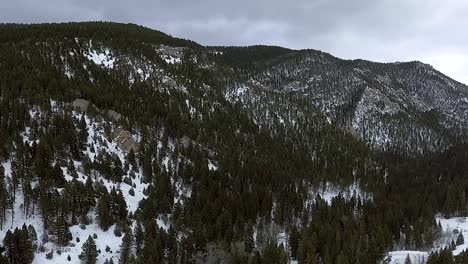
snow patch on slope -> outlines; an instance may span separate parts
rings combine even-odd
[[[338,196],[341,195],[346,199],[350,199],[354,196],[366,200],[372,199],[372,195],[364,191],[360,187],[358,183],[354,184],[347,187],[337,187],[332,184],[328,183],[323,186],[318,188],[311,188],[308,195],[307,203],[310,204],[314,203],[318,194],[324,200],[331,205],[332,199]]]
[[[459,232],[461,232],[465,238],[465,240],[463,244],[456,247],[456,248],[453,252],[454,255],[457,255],[468,248],[468,233],[468,217],[455,217],[446,219],[441,217],[436,217],[436,222],[440,223],[442,227],[443,233],[442,238],[437,241],[436,240],[436,244],[440,249],[450,244],[452,240],[456,240]]]
[[[118,263],[120,246],[122,242],[122,237],[116,237],[114,234],[115,225],[110,227],[107,231],[104,231],[95,223],[86,226],[86,229],[82,229],[77,225],[70,227],[70,231],[73,237],[73,239],[70,246],[64,247],[58,247],[54,244],[50,242],[43,244],[47,251],[36,253],[32,264],[37,264],[48,263],[52,264],[73,263],[81,263],[78,257],[82,251],[82,246],[89,236],[97,235],[95,241],[97,250],[101,251],[97,258],[97,263],[104,263],[106,259],[113,259],[114,263]],[[46,259],[46,254],[52,250],[56,251],[55,252],[52,260]],[[111,250],[107,253],[105,249],[108,245]],[[66,260],[69,254],[71,258],[71,261]],[[60,255],[56,253],[59,248],[61,252]],[[88,215],[92,217],[93,213]],[[77,242],[77,238],[79,238],[79,242]]]
[[[421,264],[426,263],[427,259],[428,259],[429,255],[427,252],[419,251],[406,251],[402,250],[404,251],[396,251],[388,252],[381,263],[392,264],[405,264],[405,262],[408,256],[410,257],[411,263],[417,264]]]
[[[106,68],[113,69],[114,67],[115,58],[113,58],[111,54],[109,49],[105,49],[104,52],[99,52],[95,50],[90,50],[88,54],[86,55],[89,60],[93,61],[96,65],[105,67]]]

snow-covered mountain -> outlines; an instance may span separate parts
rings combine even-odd
[[[260,59],[255,61],[242,57],[242,53],[260,52],[267,47],[248,47],[244,48],[226,48],[222,56],[245,77],[240,91],[256,89],[273,91],[284,94],[284,98],[299,97],[313,106],[330,120],[351,131],[369,143],[386,148],[408,149],[411,151],[440,150],[445,148],[466,135],[468,126],[468,87],[442,74],[429,65],[417,61],[404,63],[378,63],[360,60],[342,60],[322,52],[311,50],[294,51],[290,50],[280,50],[273,56]],[[249,93],[239,92],[229,96],[244,97],[241,101],[246,101]],[[241,61],[231,62],[231,56],[239,56]]]
[[[467,155],[461,142],[466,138],[468,125],[468,87],[419,62],[397,63],[376,63],[362,60],[346,61],[315,50],[291,50],[278,47],[207,47],[140,26],[110,23],[87,22],[83,23],[31,25],[0,25],[0,263],[79,263],[93,258],[99,263],[279,263],[310,260],[314,263],[375,263],[387,253],[400,262],[410,251],[415,257],[428,255],[418,249],[430,250],[442,235],[434,220],[437,213],[461,215],[467,207],[464,201],[468,184],[463,176]],[[459,146],[451,152],[443,152],[452,145]],[[27,245],[17,250],[16,244]],[[345,241],[356,240],[351,246]]]

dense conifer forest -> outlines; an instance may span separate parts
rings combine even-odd
[[[322,52],[310,50],[299,51],[267,46],[237,47],[208,47],[136,25],[100,22],[28,25],[0,24],[0,263],[199,263],[292,263],[323,264],[380,263],[391,250],[432,250],[445,231],[435,217],[468,216],[468,146],[465,142],[467,128],[459,123],[467,112],[464,105],[441,106],[432,111],[423,111],[411,105],[396,112],[365,112],[356,119],[369,86],[403,93],[418,92],[418,84],[445,89],[447,96],[466,96],[468,88],[416,62],[401,64],[381,64],[362,61],[344,61]],[[468,263],[468,254],[463,253],[453,256],[452,251],[465,242],[461,233],[453,237],[453,244],[443,245],[429,256],[427,263]],[[443,116],[448,106],[461,118],[448,119]],[[314,77],[307,89],[295,87],[302,81]],[[335,92],[346,95],[335,105],[331,100]],[[391,85],[377,77],[385,74],[392,80]],[[389,103],[384,100],[379,107],[385,110]],[[444,82],[454,82],[456,89]],[[114,242],[102,239],[113,236]],[[365,66],[367,71],[354,70]]]

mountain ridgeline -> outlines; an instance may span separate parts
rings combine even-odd
[[[102,22],[24,25],[0,24],[0,263],[290,263],[378,263],[391,250],[431,250],[442,236],[442,229],[435,219],[435,215],[454,216],[467,215],[468,207],[468,87],[419,62],[395,63],[378,63],[360,60],[343,60],[316,50],[296,50],[267,46],[233,47],[207,47],[137,25]],[[460,263],[465,253],[454,259],[447,248],[449,263]],[[431,262],[447,256],[433,254]]]

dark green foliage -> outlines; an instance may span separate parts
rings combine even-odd
[[[58,217],[54,224],[53,229],[57,244],[61,246],[65,246],[67,245],[69,241],[71,241],[73,237],[72,236],[69,229],[69,225],[66,220],[62,217]]]
[[[460,245],[464,244],[464,237],[462,233],[462,232],[461,230],[458,236],[457,235],[456,244],[457,246]]]
[[[98,254],[96,246],[94,239],[93,239],[90,235],[84,244],[83,244],[82,248],[82,252],[80,256],[81,261],[86,264],[95,264]]]
[[[8,264],[10,263],[7,257],[4,257],[1,253],[0,256],[0,264]]]
[[[97,204],[97,216],[99,224],[99,225],[103,230],[107,230],[113,223],[113,219],[111,213],[111,207],[109,195],[105,193],[101,195]]]
[[[363,82],[352,88],[352,96],[340,107],[331,123],[315,106],[310,97],[281,89],[298,77],[289,75],[289,69],[309,66],[310,73],[328,71],[345,78],[338,80],[324,78],[324,93],[330,88],[343,87],[356,77],[354,66],[363,64],[384,75],[389,66],[392,74],[415,71],[411,65],[393,66],[339,60],[319,51],[296,51],[275,47],[205,47],[135,25],[93,22],[37,25],[0,25],[0,161],[10,159],[13,173],[7,180],[0,164],[0,230],[15,199],[15,192],[21,189],[24,195],[24,212],[39,208],[45,227],[53,233],[58,245],[65,245],[70,241],[69,226],[79,222],[84,229],[89,222],[86,215],[95,209],[98,223],[104,231],[114,224],[123,234],[120,263],[191,263],[196,254],[206,254],[210,245],[224,250],[233,263],[286,263],[291,258],[303,263],[377,263],[393,245],[409,249],[429,249],[442,228],[434,222],[434,213],[443,212],[446,216],[468,213],[468,147],[460,143],[443,152],[404,155],[389,146],[381,151],[368,144],[369,130],[363,120],[362,141],[346,130],[365,87],[379,84],[359,75]],[[86,123],[86,117],[102,126],[107,140],[115,140],[113,133],[118,126],[142,137],[137,149],[129,151],[124,159],[97,146],[104,140],[90,137],[89,131],[97,129]],[[5,240],[6,256],[13,263],[29,263],[34,233],[28,229],[28,240],[22,230],[7,233]],[[344,189],[355,183],[373,198],[337,196],[329,204],[319,197],[314,200],[310,191],[327,184]],[[90,39],[95,49],[108,49],[122,58],[112,70],[87,61],[83,52],[88,50]],[[146,196],[135,212],[128,213],[125,195],[117,185],[145,182]],[[254,76],[271,90],[251,86],[248,100],[233,102],[226,100],[226,94]],[[165,63],[157,51],[161,44],[184,47],[182,62],[174,65]],[[90,236],[83,246],[82,262],[96,263],[97,247]],[[449,250],[431,255],[430,263],[463,263],[465,254],[453,259]],[[72,115],[69,103],[77,98],[83,98],[94,104],[85,114]],[[417,148],[423,144],[418,141],[405,141],[416,129],[392,131],[405,140],[402,144]],[[439,120],[438,114],[430,111],[418,116],[419,122],[431,126]],[[277,246],[275,229],[287,230],[288,244]],[[146,80],[138,75],[134,68],[151,65],[155,69]],[[105,111],[111,109],[123,115],[122,120],[110,122],[104,118]],[[158,226],[156,219],[169,218],[170,228],[166,230]],[[106,187],[99,182],[101,176],[105,179],[116,188]],[[180,87],[169,87],[166,77],[172,78]],[[307,55],[318,59],[314,65],[306,64]],[[129,191],[138,198],[141,192],[136,186]],[[63,70],[67,66],[74,75],[67,78]],[[41,109],[41,114],[29,115],[30,109]],[[19,135],[29,130],[27,142]],[[461,244],[464,237],[460,234],[455,244]],[[74,178],[65,180],[64,170]],[[223,51],[223,55],[215,55],[213,50]],[[57,103],[52,110],[50,99]],[[262,72],[274,68],[269,75]],[[134,176],[142,172],[142,179]],[[132,246],[137,253],[132,257]]]
[[[278,247],[275,242],[271,242],[269,243],[268,243],[263,252],[262,258],[262,263],[283,264],[287,264],[287,256],[285,253],[284,248],[282,244]]]
[[[133,244],[133,238],[131,230],[129,230],[124,236],[122,242],[122,244],[120,250],[120,257],[119,264],[127,264],[131,263],[132,253],[131,252]]]
[[[405,261],[404,264],[412,264],[409,254],[408,254],[406,258],[405,257]]]
[[[32,262],[34,255],[34,253],[31,239],[30,238],[26,226],[22,226],[24,227],[21,229],[16,228],[12,233],[10,229],[7,231],[4,239],[3,244],[6,250],[6,257],[11,264],[28,264]]]

